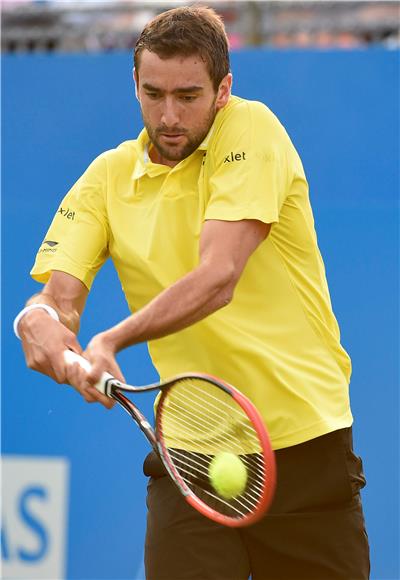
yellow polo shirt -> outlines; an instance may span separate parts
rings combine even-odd
[[[339,328],[332,311],[323,262],[319,252],[306,180],[300,159],[285,130],[271,111],[261,103],[232,97],[227,106],[219,112],[205,140],[196,151],[173,168],[151,162],[148,155],[148,134],[144,129],[136,140],[128,141],[98,157],[64,198],[38,252],[31,276],[46,283],[51,270],[61,270],[78,277],[89,289],[97,272],[108,256],[112,257],[130,308],[133,313],[198,265],[200,232],[205,219],[229,220],[256,219],[273,224],[269,235],[250,258],[229,305],[190,327],[167,337],[149,342],[149,352],[162,378],[183,372],[200,371],[219,376],[240,389],[257,405],[269,429],[274,449],[290,446],[352,424],[348,388],[351,371],[350,359],[340,344]]]

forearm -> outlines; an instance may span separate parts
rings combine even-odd
[[[80,316],[83,311],[88,293],[88,290],[81,281],[66,273],[54,271],[51,275],[49,280],[41,292],[31,297],[27,302],[27,306],[37,304],[46,304],[55,310],[62,324],[76,335],[78,333],[80,324]],[[27,313],[20,321],[18,327],[22,337],[25,331],[36,325],[37,320],[41,317],[47,317],[48,315],[43,309],[36,309]]]
[[[78,334],[80,325],[80,314],[76,308],[74,308],[70,300],[64,300],[56,299],[50,294],[44,291],[34,295],[27,301],[26,305],[39,304],[45,304],[52,307],[57,313],[62,324],[76,334]],[[27,323],[27,317],[31,315],[29,314],[21,320],[20,325],[23,329],[24,322]]]
[[[105,334],[105,338],[117,352],[134,344],[163,337],[183,329],[201,320],[229,303],[231,299],[235,282],[232,276],[217,270],[212,272],[203,264],[188,274],[173,285],[165,290],[142,309],[109,330]]]

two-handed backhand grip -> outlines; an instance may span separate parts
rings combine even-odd
[[[85,371],[89,373],[92,367],[89,361],[83,357],[74,352],[70,350],[64,350],[64,359],[67,364],[71,364],[78,363]],[[102,376],[98,383],[95,384],[95,388],[101,393],[110,396],[106,390],[106,386],[109,379],[115,378],[111,374],[107,372],[103,372]]]

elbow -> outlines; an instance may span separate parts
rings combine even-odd
[[[219,308],[222,308],[230,304],[233,300],[234,292],[238,279],[235,272],[234,268],[228,268],[221,272],[222,275],[219,280],[217,286],[217,292]]]
[[[203,281],[203,290],[201,299],[205,308],[211,312],[229,305],[233,299],[235,287],[240,277],[234,264],[229,261],[225,261],[222,265],[220,261],[218,264],[205,261],[199,268],[199,279]]]
[[[220,309],[221,308],[228,306],[232,301],[234,293],[233,290],[228,293],[227,291],[222,297]]]
[[[231,302],[233,298],[233,290],[227,289],[223,289],[218,293],[216,301],[216,310],[223,308],[229,305]]]

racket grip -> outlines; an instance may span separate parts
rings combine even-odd
[[[70,350],[64,350],[64,359],[67,364],[71,364],[78,363],[85,371],[89,373],[92,367],[89,361],[83,357],[74,352]],[[109,396],[106,390],[106,385],[109,380],[114,378],[111,374],[104,371],[99,381],[94,385],[97,390],[101,393]]]

